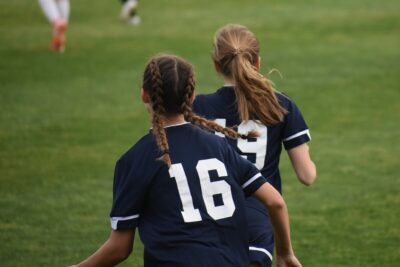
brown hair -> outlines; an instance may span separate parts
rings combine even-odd
[[[256,68],[255,65],[259,59],[259,46],[258,41],[254,34],[243,25],[228,24],[217,31],[214,38],[214,52],[212,58],[222,75],[234,81],[234,86],[237,102],[239,115],[241,120],[258,119],[264,124],[270,126],[282,122],[286,111],[280,104],[275,94],[275,90],[271,81],[260,74]]]
[[[143,79],[143,88],[149,95],[153,112],[152,119],[153,133],[155,137],[157,144],[163,155],[158,159],[163,160],[168,166],[172,165],[169,153],[169,147],[164,126],[164,118],[173,115],[183,114],[186,120],[203,128],[219,132],[230,138],[236,139],[239,138],[248,138],[258,136],[257,132],[251,131],[246,135],[242,135],[229,128],[225,128],[214,122],[203,118],[197,115],[192,112],[192,98],[194,94],[195,87],[195,83],[193,66],[182,58],[172,55],[163,55],[154,57],[150,60],[145,69]]]

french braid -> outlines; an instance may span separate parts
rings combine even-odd
[[[164,118],[166,113],[163,101],[163,97],[162,82],[160,71],[156,60],[152,60],[150,63],[150,70],[152,82],[152,89],[151,100],[153,112],[152,119],[153,133],[156,139],[158,145],[162,152],[162,156],[157,159],[164,161],[170,168],[171,164],[171,161],[169,153],[169,147],[164,126]]]

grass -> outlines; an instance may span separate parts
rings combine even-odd
[[[46,50],[51,30],[35,1],[16,0],[0,2],[0,261],[2,266],[66,266],[90,255],[107,237],[110,230],[108,215],[111,204],[111,191],[114,162],[125,150],[146,132],[149,125],[147,115],[139,99],[141,73],[149,57],[160,52],[176,53],[190,60],[196,67],[198,93],[210,92],[223,83],[213,70],[210,58],[212,36],[219,27],[230,22],[245,24],[260,38],[264,73],[273,68],[279,69],[284,78],[272,76],[279,89],[289,94],[301,108],[312,131],[311,151],[318,168],[319,177],[315,186],[306,189],[297,182],[285,155],[281,158],[284,183],[284,195],[290,210],[294,248],[304,266],[397,266],[400,259],[400,210],[399,181],[400,91],[400,4],[393,0],[379,1],[363,0],[251,1],[142,1],[140,8],[143,23],[138,27],[123,25],[118,21],[119,1],[72,1],[72,15],[68,35],[68,46],[65,54],[54,54]],[[142,247],[138,239],[133,254],[122,266],[142,266]]]

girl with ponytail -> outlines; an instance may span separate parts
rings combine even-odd
[[[114,266],[128,257],[133,247],[135,229],[138,228],[144,247],[144,266],[189,266],[193,267],[208,266],[247,266],[249,262],[245,213],[245,196],[254,195],[269,211],[279,247],[277,251],[278,267],[290,266],[301,267],[292,250],[287,209],[284,201],[278,192],[265,179],[254,165],[240,156],[227,144],[226,139],[216,136],[208,131],[216,131],[230,139],[247,138],[255,138],[259,135],[253,130],[242,134],[196,115],[191,111],[194,98],[195,83],[193,67],[182,58],[172,55],[163,55],[152,58],[145,68],[141,93],[141,97],[151,115],[152,129],[120,158],[115,166],[113,201],[110,218],[112,230],[110,237],[100,249],[87,259],[75,266],[83,267],[92,266]]]
[[[307,143],[310,139],[309,131],[300,111],[292,100],[287,96],[275,90],[271,81],[259,73],[260,65],[259,46],[257,38],[249,29],[242,25],[228,24],[217,31],[214,38],[214,51],[212,57],[216,71],[223,77],[225,85],[213,94],[197,96],[192,108],[196,113],[217,122],[224,127],[233,127],[240,133],[245,133],[249,131],[257,131],[259,136],[250,140],[227,140],[238,152],[253,163],[276,189],[281,193],[281,179],[278,166],[281,152],[282,143],[288,153],[299,181],[306,185],[311,185],[316,178],[316,168],[310,157]],[[247,203],[247,210],[249,237],[249,246],[251,266],[271,267],[274,244],[273,231],[268,218],[268,213],[259,202],[249,197]]]

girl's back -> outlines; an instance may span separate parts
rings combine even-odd
[[[179,125],[167,127],[166,131],[170,147],[171,169],[165,163],[157,160],[160,152],[152,134],[146,135],[118,161],[115,174],[114,201],[111,216],[114,221],[114,229],[127,229],[137,226],[145,248],[145,265],[153,266],[248,266],[247,230],[244,209],[244,198],[243,189],[249,196],[265,179],[253,179],[260,176],[258,170],[242,158],[221,138],[186,123]]]
[[[238,133],[245,133],[251,130],[255,130],[260,133],[260,137],[248,140],[240,139],[236,140],[230,139],[228,141],[241,155],[253,163],[276,189],[281,193],[281,178],[279,170],[279,162],[282,149],[282,144],[288,150],[298,145],[310,141],[309,131],[300,111],[292,100],[280,93],[276,93],[277,98],[281,106],[287,111],[282,122],[272,126],[266,126],[259,122],[258,117],[245,122],[241,120],[238,114],[234,89],[229,86],[225,86],[211,94],[197,96],[193,105],[193,110],[200,115],[216,121],[224,127],[232,127],[237,126]]]

